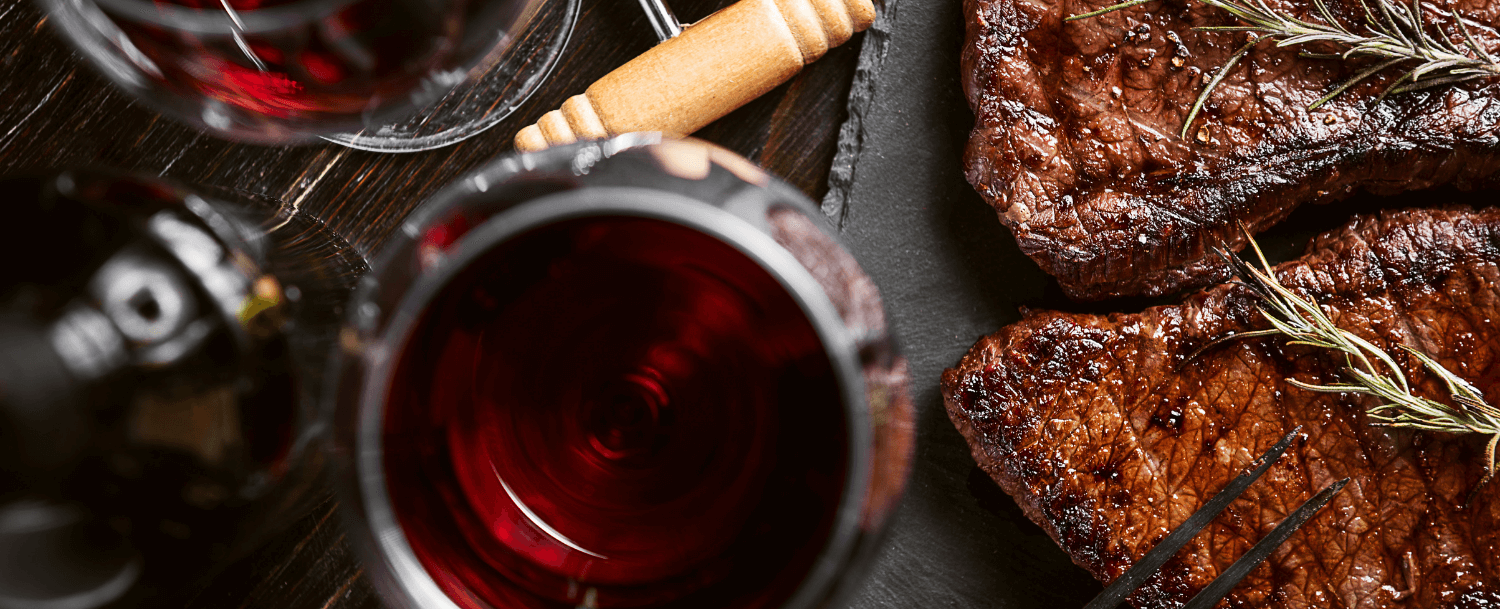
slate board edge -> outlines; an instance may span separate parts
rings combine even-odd
[[[884,0],[875,21],[865,34],[852,83],[847,105],[847,118],[840,128],[835,155],[830,169],[827,192],[821,203],[821,210],[842,231],[856,169],[866,132],[863,118],[874,101],[879,74],[885,62],[896,17],[897,0]]]

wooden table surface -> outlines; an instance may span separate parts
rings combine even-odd
[[[495,156],[511,152],[514,132],[628,59],[652,47],[656,38],[634,0],[584,0],[576,31],[554,75],[526,105],[494,129],[453,147],[413,154],[369,153],[328,144],[291,147],[268,147],[227,142],[160,115],[114,87],[71,49],[49,26],[40,8],[28,0],[0,0],[0,173],[10,174],[64,167],[103,166],[132,170],[181,182],[230,189],[274,201],[315,218],[363,252],[374,252],[406,214],[435,190]],[[862,38],[859,34],[784,85],[699,132],[697,136],[736,151],[781,176],[816,200],[823,197]],[[334,502],[329,499],[212,581],[192,604],[203,607],[274,607],[287,609],[379,606],[344,538]],[[728,0],[672,0],[673,7],[683,22],[693,22],[725,4]],[[21,203],[0,197],[0,205]]]

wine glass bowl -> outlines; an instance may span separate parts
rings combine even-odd
[[[453,86],[466,80],[469,68],[504,50],[512,34],[525,26],[540,0],[43,0],[62,32],[114,82],[171,115],[228,138],[261,143],[288,143],[310,140],[320,135],[359,130],[391,120],[440,99]]]
[[[912,418],[903,363],[890,344],[877,291],[830,235],[809,201],[738,157],[704,144],[633,136],[504,159],[457,182],[414,213],[383,253],[350,309],[332,409],[351,534],[373,580],[398,607],[816,607],[845,594],[873,550],[903,486],[911,451]]]
[[[621,213],[542,225],[478,256],[436,293],[402,349],[385,407],[385,470],[396,514],[417,557],[431,571],[449,573],[460,581],[443,585],[450,597],[487,586],[488,566],[527,573],[518,587],[553,602],[575,604],[591,593],[594,603],[615,606],[661,604],[713,587],[771,588],[779,571],[806,568],[827,536],[845,478],[847,442],[838,383],[816,332],[793,298],[767,273],[730,246],[681,224]],[[486,602],[503,606],[492,592]]]
[[[211,571],[259,545],[323,498],[322,433],[314,407],[323,379],[318,374],[339,328],[337,310],[366,264],[353,248],[310,217],[270,199],[210,186],[181,186],[148,176],[84,168],[0,178],[13,201],[12,222],[0,229],[0,256],[20,263],[0,267],[0,404],[0,533],[0,607],[180,606]]]
[[[436,101],[427,103],[416,112],[385,123],[367,124],[360,130],[323,136],[327,140],[356,149],[377,152],[413,152],[440,148],[467,139],[495,126],[524,104],[550,76],[568,44],[581,9],[582,0],[549,0],[541,3],[523,28],[471,70],[465,81],[451,88]]]

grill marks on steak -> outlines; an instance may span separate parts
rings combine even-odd
[[[1248,39],[1246,33],[1195,32],[1193,26],[1239,24],[1224,12],[1197,1],[1163,0],[1068,24],[1061,19],[1112,4],[1115,0],[965,0],[966,40],[962,60],[964,86],[977,120],[965,153],[966,176],[1014,234],[1021,248],[1076,298],[1166,293],[1224,278],[1226,270],[1207,248],[1222,241],[1242,247],[1237,221],[1257,230],[1280,221],[1300,202],[1341,198],[1359,187],[1384,194],[1456,181],[1462,188],[1485,182],[1500,164],[1500,84],[1487,80],[1374,100],[1391,78],[1383,75],[1353,88],[1311,114],[1305,107],[1372,63],[1298,58],[1298,49],[1257,46],[1214,91],[1186,139],[1177,136],[1203,83]],[[1458,36],[1446,14],[1454,8],[1479,24],[1500,22],[1500,3],[1492,0],[1425,0],[1428,22]],[[1330,0],[1329,6],[1352,28],[1364,22],[1355,0]],[[1267,0],[1271,7],[1313,20],[1311,0]],[[1474,35],[1493,51],[1500,35],[1481,24]]]
[[[1230,607],[1493,607],[1500,603],[1500,483],[1486,486],[1466,510],[1461,504],[1483,474],[1484,438],[1373,427],[1364,412],[1371,403],[1352,396],[1313,393],[1288,386],[1285,377],[1316,383],[1336,382],[1338,362],[1325,350],[1287,346],[1281,338],[1245,339],[1209,349],[1189,362],[1188,355],[1225,334],[1267,327],[1244,288],[1224,284],[1189,297],[1183,304],[1107,316],[1038,312],[979,341],[941,381],[946,408],[982,468],[1083,567],[1104,582],[1117,577],[1288,431],[1301,423],[1305,437],[1130,600],[1138,607],[1174,606],[1186,601],[1318,489],[1342,477],[1353,478],[1349,486],[1241,584],[1227,600]],[[1479,387],[1494,404],[1500,397],[1500,209],[1393,212],[1359,219],[1314,240],[1303,258],[1276,267],[1281,282],[1318,300],[1336,323],[1395,353],[1394,342],[1418,347]],[[1417,361],[1397,356],[1424,395],[1445,396],[1440,385],[1419,372]]]

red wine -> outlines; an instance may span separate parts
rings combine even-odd
[[[666,221],[608,216],[567,221],[530,231],[489,251],[452,279],[431,302],[403,349],[386,405],[384,445],[388,489],[400,523],[418,559],[448,595],[463,607],[775,606],[789,596],[826,542],[845,485],[847,443],[840,391],[819,337],[793,298],[756,262],[719,240]]]
[[[356,129],[373,114],[388,108],[404,108],[426,88],[440,88],[464,77],[459,68],[493,47],[507,17],[521,11],[530,0],[154,0],[98,0],[98,6],[118,30],[113,51],[153,80],[145,86],[155,99],[176,106],[218,129],[231,129],[230,124],[264,122],[321,132],[333,127]]]
[[[457,26],[427,4],[401,0],[361,0],[347,3],[328,17],[290,21],[278,29],[222,36],[186,35],[157,27],[140,26],[136,44],[167,73],[166,83],[186,88],[182,93],[216,99],[253,113],[280,118],[302,115],[359,113],[373,97],[399,97],[414,87],[419,78],[439,66],[457,33]],[[228,3],[239,19],[254,15],[257,9],[302,4],[276,0],[237,0]],[[225,0],[177,0],[171,3],[207,14],[226,15]]]

